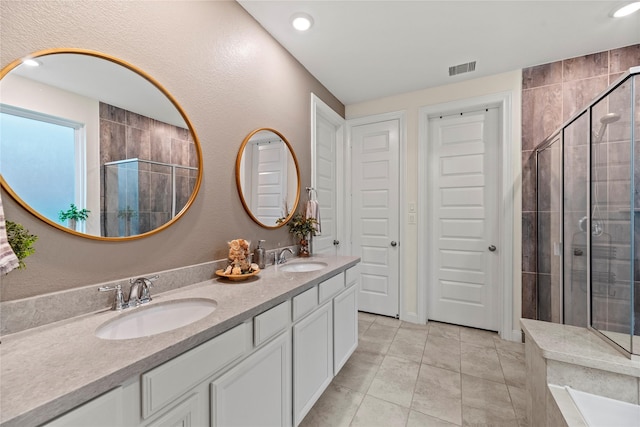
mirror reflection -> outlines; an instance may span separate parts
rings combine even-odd
[[[236,164],[236,178],[239,194],[244,207],[247,212],[254,221],[266,228],[279,228],[285,223],[277,224],[279,218],[289,219],[295,211],[299,200],[300,186],[300,176],[296,157],[289,143],[283,135],[274,129],[262,128],[253,131],[244,140],[238,153]]]
[[[106,240],[135,238],[155,232],[168,226],[186,210],[194,199],[200,184],[200,146],[187,117],[172,97],[153,79],[131,65],[112,57],[94,52],[78,50],[52,50],[29,56],[35,61],[35,67],[18,60],[3,69],[0,75],[0,184],[20,203],[34,215],[60,229],[87,237]]]

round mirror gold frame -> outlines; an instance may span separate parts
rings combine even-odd
[[[252,220],[264,228],[271,229],[276,229],[285,225],[294,215],[297,209],[300,197],[300,192],[301,180],[299,166],[294,150],[287,139],[281,133],[274,129],[270,128],[258,128],[247,135],[243,141],[238,151],[236,162],[236,181],[237,189],[240,199],[245,210]],[[287,148],[295,166],[297,187],[296,189],[295,200],[291,208],[286,217],[279,224],[273,225],[269,225],[262,222],[255,216],[248,204],[244,196],[241,173],[242,160],[245,149],[252,138],[260,132],[271,132],[277,135],[284,143]]]
[[[15,60],[0,70],[0,81],[11,71],[22,64],[24,60],[57,54],[74,54],[85,55],[112,62],[136,73],[157,88],[173,105],[182,117],[192,136],[198,163],[198,172],[192,193],[183,208],[165,223],[145,233],[120,237],[108,237],[83,233],[66,227],[51,220],[34,209],[19,196],[9,185],[0,172],[0,186],[27,211],[44,222],[60,230],[77,236],[100,241],[125,241],[138,239],[155,234],[167,228],[176,222],[190,207],[194,201],[201,185],[203,175],[201,146],[193,125],[182,108],[175,99],[159,82],[142,70],[133,65],[113,56],[91,50],[72,48],[57,48],[38,51],[21,58]]]

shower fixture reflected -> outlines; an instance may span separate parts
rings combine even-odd
[[[599,130],[594,133],[594,139],[596,143],[600,143],[604,136],[606,129],[608,125],[616,122],[620,119],[620,115],[616,113],[608,113],[600,118],[601,125]]]

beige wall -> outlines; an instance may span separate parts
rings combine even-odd
[[[314,93],[339,113],[344,114],[344,106],[323,87],[236,3],[229,1],[75,1],[71,2],[1,1],[0,8],[0,66],[4,67],[14,60],[34,51],[63,47],[85,48],[116,56],[144,70],[162,84],[176,99],[189,117],[201,142],[203,155],[203,182],[198,196],[189,211],[173,226],[147,238],[125,242],[102,242],[74,236],[50,227],[29,214],[3,191],[1,195],[7,219],[21,223],[38,236],[35,254],[26,259],[27,269],[14,271],[0,278],[0,300],[10,300],[223,258],[227,251],[226,241],[234,238],[267,239],[266,248],[292,243],[286,229],[272,231],[260,228],[244,212],[235,187],[235,157],[242,140],[252,130],[259,127],[273,127],[283,133],[293,146],[300,164],[303,188],[310,183],[310,92]]]
[[[371,115],[397,111],[404,111],[406,115],[406,165],[401,165],[401,170],[406,170],[407,182],[405,201],[407,205],[411,203],[417,204],[418,194],[418,111],[420,107],[434,105],[504,92],[512,92],[512,132],[513,156],[511,160],[516,178],[513,184],[514,222],[513,242],[515,251],[513,266],[514,271],[513,284],[513,330],[520,330],[518,320],[520,316],[521,286],[521,249],[521,197],[520,192],[521,180],[520,176],[521,164],[520,154],[521,138],[521,95],[522,79],[521,70],[511,72],[394,96],[353,105],[346,105],[346,118],[351,119]],[[414,314],[417,310],[417,249],[418,245],[417,224],[407,224],[405,226],[405,235],[403,241],[405,257],[402,265],[404,277],[403,283],[404,303],[401,311]],[[424,211],[417,214],[424,215]]]

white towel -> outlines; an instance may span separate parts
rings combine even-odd
[[[315,218],[316,222],[314,225],[316,235],[320,235],[321,233],[320,209],[318,202],[315,200],[309,200],[306,205],[305,214],[306,218]]]
[[[6,274],[12,270],[19,267],[19,261],[8,242],[5,219],[1,199],[0,197],[0,275]]]

